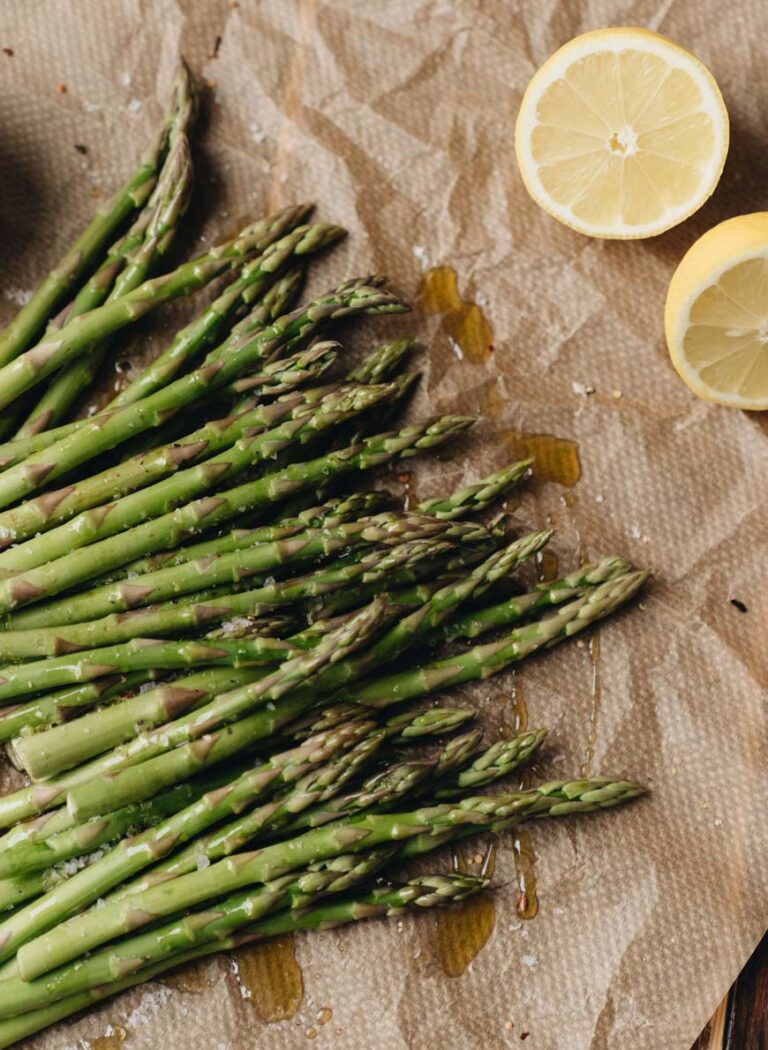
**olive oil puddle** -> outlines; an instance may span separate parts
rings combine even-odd
[[[532,484],[555,483],[572,489],[580,480],[582,471],[578,443],[572,439],[547,433],[526,433],[514,428],[501,426],[498,431],[497,443],[505,447],[511,460],[534,457]],[[508,408],[508,403],[495,384],[483,394],[481,413],[490,419],[503,421]]]
[[[544,549],[536,555],[537,582],[542,583],[548,583],[554,581],[558,578],[559,570],[559,560],[557,555],[550,550]]]
[[[455,353],[473,363],[480,364],[486,361],[493,349],[493,334],[491,326],[479,305],[462,297],[459,291],[456,270],[447,266],[440,266],[429,270],[424,274],[418,293],[418,307],[424,315],[441,317],[440,329],[451,341]]]
[[[104,1035],[93,1038],[88,1041],[88,1046],[89,1050],[119,1050],[123,1045],[129,1034],[128,1030],[119,1025],[110,1025]]]
[[[161,983],[185,994],[201,994],[209,985],[206,962],[200,962],[189,964],[177,972],[162,979]]]
[[[436,913],[435,920],[437,954],[443,972],[450,977],[460,977],[476,957],[490,938],[495,926],[496,914],[495,902],[491,894],[480,894]],[[495,866],[496,842],[490,842],[484,854],[476,853],[469,858],[458,845],[452,852],[452,865],[455,872],[481,874],[490,879]]]
[[[232,955],[232,965],[244,996],[254,1007],[260,1018],[266,1022],[277,1022],[292,1018],[300,1007],[304,994],[303,975],[295,956],[295,946],[293,937],[285,937],[235,951]]]
[[[499,435],[500,440],[509,449],[512,460],[534,457],[533,472],[534,483],[556,483],[572,489],[581,478],[581,465],[577,441],[544,433],[538,434],[523,434],[513,429],[502,429]]]

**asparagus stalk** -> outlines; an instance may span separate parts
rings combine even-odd
[[[453,803],[388,814],[365,814],[344,822],[309,831],[297,838],[219,861],[202,870],[183,875],[167,885],[163,883],[72,917],[41,936],[22,944],[17,953],[21,979],[30,981],[125,933],[246,887],[265,882],[311,862],[345,852],[356,852],[387,843],[402,841],[422,832],[435,832],[461,824],[482,827],[513,816],[519,820],[593,812],[636,798],[644,790],[636,783],[604,777],[572,781],[551,781],[530,790],[490,796],[472,796]],[[74,879],[46,895],[51,900]],[[13,922],[13,918],[0,927],[0,932]],[[2,953],[7,958],[8,946]]]
[[[462,653],[424,665],[356,685],[353,693],[348,690],[338,690],[333,699],[338,703],[352,697],[358,703],[374,707],[414,699],[445,688],[487,677],[547,646],[572,636],[614,611],[633,597],[650,575],[649,571],[637,571],[609,580],[564,606],[557,612],[534,623],[515,629],[500,640],[476,646]]]
[[[121,255],[124,265],[106,299],[111,302],[138,287],[158,265],[170,249],[181,218],[186,210],[192,187],[193,167],[186,133],[177,127],[174,131],[172,144],[154,191],[145,210],[151,213],[144,224],[142,214],[115,254]],[[89,348],[86,353],[54,378],[16,435],[23,436],[40,432],[62,420],[70,407],[93,380],[111,345],[111,340],[107,339]],[[85,304],[79,295],[67,315],[67,323],[101,303]],[[135,226],[145,226],[142,233]]]
[[[218,770],[213,774],[178,785],[148,801],[132,804],[109,814],[80,824],[64,809],[58,810],[42,825],[36,821],[32,829],[24,829],[28,834],[21,834],[19,829],[14,829],[0,855],[0,878],[6,878],[48,868],[72,858],[87,854],[99,847],[136,833],[178,812],[197,800],[203,795],[221,786],[233,777],[231,772]]]
[[[526,761],[537,751],[548,734],[545,729],[536,729],[518,735],[508,740],[499,740],[488,748],[465,768],[447,773],[433,794],[436,799],[451,798],[465,790],[476,790],[508,775]]]
[[[481,511],[528,474],[534,460],[530,458],[512,464],[478,482],[462,488],[447,498],[430,499],[419,504],[417,510],[445,520]]]
[[[349,556],[309,574],[282,580],[244,591],[235,589],[231,594],[221,593],[221,588],[214,587],[155,606],[134,609],[129,613],[116,612],[99,620],[70,625],[0,633],[0,650],[6,659],[28,658],[48,654],[68,654],[32,668],[28,665],[19,672],[9,669],[7,686],[0,683],[0,694],[5,688],[9,698],[18,689],[25,689],[26,673],[60,676],[61,670],[68,679],[81,674],[78,665],[92,663],[96,668],[84,672],[98,678],[98,668],[103,666],[104,647],[174,634],[185,628],[196,634],[213,622],[225,622],[225,628],[206,635],[212,646],[219,640],[232,640],[233,636],[226,628],[233,617],[246,617],[258,626],[277,609],[297,605],[316,595],[326,594],[351,585],[357,580],[374,580],[383,576],[393,581],[410,576],[421,561],[433,566],[437,557],[454,549],[453,543],[436,537],[399,543],[393,550],[382,544],[351,560]],[[252,558],[245,560],[251,565],[261,560],[257,551]],[[298,648],[311,648],[303,637]]]
[[[183,874],[200,869],[215,860],[233,854],[268,831],[281,827],[290,821],[292,815],[333,796],[374,757],[386,738],[386,734],[374,729],[369,731],[349,750],[341,753],[319,769],[311,771],[281,794],[227,823],[197,837],[185,848],[151,868],[144,876],[123,885],[109,897],[123,897],[139,892],[161,881],[167,882]],[[364,722],[364,726],[371,727],[372,722]]]
[[[366,281],[353,281],[278,320],[272,325],[211,352],[199,367],[138,402],[118,408],[83,422],[55,443],[6,468],[0,476],[0,506],[8,506],[103,451],[117,446],[127,439],[165,421],[169,412],[174,412],[225,386],[252,363],[276,356],[285,345],[297,336],[307,340],[331,320],[362,314],[403,311],[405,307],[397,297],[381,287],[381,279],[371,278]],[[0,453],[0,461],[16,454],[6,447]],[[122,309],[118,305],[126,302],[125,298],[100,309]],[[326,237],[337,236],[335,227],[326,227]],[[141,294],[141,288],[130,294],[135,297]],[[247,235],[241,243],[250,243]],[[98,311],[90,311],[89,319]]]
[[[343,236],[341,229],[334,226],[332,235],[328,233],[328,227],[318,224],[314,226],[303,226],[285,231],[285,236],[265,247],[263,254],[245,266],[238,279],[225,290],[192,326],[192,338],[186,329],[179,333],[167,349],[163,352],[110,403],[112,408],[134,403],[147,397],[165,385],[185,367],[189,365],[205,346],[211,343],[214,333],[220,333],[227,320],[240,308],[257,302],[270,288],[276,276],[287,269],[289,265],[323,249]],[[259,307],[236,326],[221,349],[236,345],[243,333],[251,335],[265,326],[270,318],[271,306],[266,316]],[[306,214],[310,209],[305,206],[302,210]]]
[[[170,670],[221,664],[236,668],[276,664],[288,658],[297,651],[287,642],[269,637],[256,637],[231,640],[219,640],[214,643],[203,640],[178,640],[168,643],[153,638],[138,638],[118,646],[105,647],[76,657],[53,658],[0,669],[0,703],[24,695],[71,684],[80,683],[121,672],[149,670]]]
[[[65,678],[85,680],[110,674],[109,668],[125,671],[140,669],[138,665],[150,665],[153,670],[190,665],[223,663],[235,667],[246,667],[279,661],[300,651],[290,641],[250,636],[240,639],[223,639],[168,643],[142,638],[123,645],[100,648],[71,657],[62,657],[25,664],[5,672],[6,684],[0,683],[0,697],[62,683]],[[177,715],[190,706],[197,706],[204,696],[197,691],[172,685],[139,694],[116,708],[104,708],[72,723],[23,737],[12,745],[13,759],[35,779],[55,776],[59,771],[132,737],[138,724],[146,728],[166,722],[172,709]],[[420,542],[402,543],[389,553],[378,550],[350,565],[319,571],[312,576],[285,581],[262,588],[262,595],[289,600],[292,596],[330,586],[343,586],[353,571],[367,575],[387,572],[392,564],[407,563],[415,558],[429,555],[431,545],[422,553]],[[323,638],[318,634],[315,644]]]
[[[615,556],[609,556],[597,562],[586,565],[557,581],[539,584],[530,592],[507,599],[499,603],[459,615],[441,626],[428,640],[433,644],[445,643],[460,639],[472,639],[497,628],[506,627],[538,612],[581,597],[591,588],[631,571],[630,564]]]
[[[297,747],[273,756],[266,762],[235,778],[230,784],[203,795],[200,799],[138,835],[124,840],[102,857],[70,877],[38,900],[17,911],[0,925],[0,957],[4,960],[13,955],[18,947],[36,933],[49,929],[63,917],[91,903],[128,877],[140,871],[226,816],[245,808],[275,791],[283,783],[288,783],[305,774],[316,764],[322,764],[341,749],[349,746],[370,730],[372,722],[348,724],[306,741]]]
[[[383,503],[379,493],[353,494],[345,500],[333,500],[323,505],[310,507],[296,516],[281,519],[277,524],[236,528],[227,534],[144,557],[122,567],[109,577],[114,584],[129,577],[133,579],[194,561],[204,562],[209,558],[250,548],[254,546],[288,540],[308,530],[341,525],[379,511]],[[90,620],[93,615],[93,607],[84,608],[78,603],[73,612],[72,602],[76,599],[67,597],[15,612],[7,621],[12,628],[27,629],[59,625]],[[97,588],[89,592],[95,601]]]
[[[20,735],[30,733],[34,730],[57,725],[82,715],[97,706],[106,706],[130,694],[132,690],[156,677],[154,672],[135,672],[131,674],[118,674],[73,687],[55,691],[27,702],[5,707],[0,710],[0,742],[9,742]]]
[[[89,545],[87,550],[76,550],[48,565],[42,565],[0,582],[0,613],[28,604],[105,573],[111,569],[146,553],[176,546],[182,540],[229,519],[244,510],[267,505],[294,492],[308,488],[318,481],[376,467],[392,459],[409,457],[424,449],[437,446],[473,423],[469,418],[448,416],[409,426],[398,432],[381,434],[360,443],[311,460],[293,464],[273,473],[209,497],[204,497],[136,526],[131,530]],[[382,388],[359,388],[348,396],[347,411],[358,412],[382,396]],[[337,422],[340,413],[326,413],[333,423]],[[313,422],[309,417],[305,423],[310,428]]]
[[[150,736],[150,744],[162,750],[155,757],[123,768],[107,781],[89,780],[73,786],[67,793],[67,806],[81,821],[110,811],[132,801],[147,798],[195,773],[239,753],[252,742],[252,723],[245,717],[262,705],[279,699],[306,681],[316,681],[322,669],[339,663],[364,644],[380,629],[384,615],[384,606],[373,605],[326,637],[314,650],[286,661],[271,674],[219,696],[204,707],[170,723]],[[292,713],[290,706],[281,710],[281,717]]]
[[[230,294],[228,289],[198,317],[178,333],[173,342],[188,348],[190,358],[208,347],[223,331],[231,314],[241,302],[249,300],[247,283],[241,295]],[[4,469],[24,460],[35,452],[40,452],[79,429],[88,420],[79,420],[32,435],[17,437],[0,446],[0,468]],[[275,321],[289,308],[301,276],[294,270],[277,279],[264,295],[262,302],[253,308],[250,315],[255,325],[266,326]],[[285,209],[266,220],[265,235],[271,229],[274,235],[280,235],[306,219],[311,206],[302,205]],[[4,435],[8,431],[0,430],[0,434]]]
[[[119,228],[148,198],[152,191],[173,125],[177,122],[183,125],[189,122],[189,114],[194,105],[193,87],[187,70],[182,64],[174,82],[170,110],[158,139],[142,158],[137,169],[112,199],[100,207],[90,224],[46,278],[30,300],[19,312],[0,337],[0,366],[5,366],[28,348],[72,288],[94,267],[104,249]]]
[[[188,923],[189,929],[179,933],[173,940],[184,945],[189,941],[195,946],[128,973],[131,967],[122,967],[119,955],[114,961],[114,970],[123,974],[93,985],[85,992],[75,992],[52,1003],[49,998],[41,1009],[25,1012],[0,1023],[0,1047],[5,1047],[79,1011],[93,1003],[151,979],[168,969],[188,961],[254,941],[302,930],[322,929],[366,918],[399,915],[406,909],[433,906],[461,900],[485,888],[486,880],[456,874],[436,876],[422,876],[400,886],[385,885],[348,899],[323,902],[303,910],[289,909],[261,920],[234,936],[208,941],[204,932],[193,933],[194,921]],[[71,987],[63,973],[56,982],[61,987]],[[113,964],[108,961],[107,967],[111,973]]]
[[[374,667],[390,662],[423,639],[432,630],[453,615],[463,603],[482,594],[491,584],[516,570],[526,559],[532,556],[547,543],[552,533],[548,530],[527,535],[496,552],[476,567],[466,577],[436,590],[423,605],[395,624],[365,652],[326,669],[314,684],[314,691],[336,695],[345,683],[354,682]],[[343,699],[355,702],[351,693]],[[298,690],[298,696],[307,696],[306,691]]]
[[[480,739],[480,733],[466,734],[461,743],[452,740],[434,761],[413,761],[400,763],[372,776],[352,796],[343,796],[340,805],[334,806],[333,797],[377,752],[387,740],[400,738],[413,726],[418,736],[443,732],[456,721],[455,716],[437,715],[431,718],[421,712],[391,719],[386,725],[372,730],[349,751],[335,759],[317,774],[312,773],[283,795],[192,841],[189,846],[156,865],[137,879],[114,891],[110,898],[140,892],[159,881],[166,881],[236,852],[266,833],[282,829],[282,837],[295,827],[315,826],[313,822],[290,821],[296,813],[315,813],[314,804],[328,800],[333,814],[328,819],[391,803],[413,790],[432,773],[460,766]]]
[[[237,238],[216,246],[197,258],[182,264],[170,273],[146,281],[124,296],[76,318],[62,329],[23,353],[0,369],[0,408],[6,407],[27,390],[37,385],[53,372],[77,359],[94,341],[103,339],[136,321],[160,306],[175,299],[192,294],[229,269],[234,259],[246,258],[259,248],[260,238],[248,227]]]
[[[203,734],[211,739],[211,753],[216,756],[235,754],[249,739],[249,727],[239,722],[237,729],[230,726],[228,738],[222,739],[218,726],[244,715],[262,695],[270,678],[262,680],[223,696],[151,734],[141,748],[149,748],[155,755],[139,766],[133,765],[113,774],[108,784],[97,789],[96,781],[76,785],[68,794],[68,806],[82,818],[104,811],[106,806],[116,807],[137,796],[137,792],[152,790],[153,784],[169,785],[188,768],[199,748],[195,743]],[[393,660],[471,596],[512,570],[546,541],[548,534],[539,533],[523,539],[496,553],[471,572],[466,579],[436,592],[424,606],[396,624],[363,653],[335,661],[314,677],[311,684],[295,690],[293,702],[308,707],[318,696],[338,688],[340,684],[361,677],[370,667]],[[315,652],[321,651],[335,634],[352,630],[359,619],[377,615],[375,602],[368,612],[364,610],[324,639]],[[301,657],[282,666],[301,665]]]
[[[31,560],[37,564],[0,582],[0,609],[6,611],[40,600],[110,571],[143,554],[176,545],[180,540],[235,516],[244,506],[267,503],[277,498],[285,487],[303,488],[317,473],[340,473],[369,468],[384,459],[442,441],[467,421],[443,420],[409,429],[407,434],[381,436],[380,441],[353,448],[352,454],[304,462],[213,495],[204,495],[174,508],[175,504],[191,493],[205,491],[220,480],[263,460],[273,448],[305,440],[386,398],[387,387],[357,387],[330,395],[314,411],[309,406],[294,409],[293,418],[263,434],[240,439],[232,449],[152,487],[156,491],[133,493],[107,508],[107,514],[94,510],[18,548],[6,550],[0,559]],[[43,559],[49,546],[57,551],[72,534],[75,548],[46,564]],[[134,526],[115,534],[121,523],[137,522]],[[77,539],[89,541],[87,548],[78,545]]]
[[[143,607],[229,583],[239,584],[253,577],[281,568],[299,566],[350,548],[356,550],[376,544],[397,544],[410,540],[442,536],[451,541],[469,544],[486,540],[488,535],[484,529],[470,524],[457,523],[457,529],[447,529],[446,524],[422,515],[385,513],[356,521],[299,531],[288,529],[286,537],[263,543],[257,543],[227,552],[205,554],[199,558],[97,587],[56,603],[60,618],[79,624],[114,613]],[[73,651],[77,643],[63,630],[37,628],[0,635],[0,654],[15,654],[23,657]],[[361,574],[362,568],[353,564],[346,567],[351,581]],[[258,600],[267,603],[271,601],[270,592],[266,590]],[[15,645],[13,635],[20,633],[27,637]],[[217,550],[215,540],[209,547]],[[48,609],[48,620],[54,614]]]
[[[92,508],[154,485],[186,466],[228,451],[246,435],[253,437],[317,406],[318,396],[310,390],[290,392],[271,404],[259,404],[252,398],[240,413],[210,421],[182,438],[135,456],[86,479],[48,492],[0,513],[0,549],[38,536],[37,542],[7,555],[1,565],[9,570],[28,568],[37,563],[33,553],[41,544],[51,544],[52,539],[42,540],[42,534]],[[287,372],[283,363],[279,371],[271,370],[279,383],[318,377],[334,360],[337,344],[324,342],[293,358]],[[58,535],[68,536],[63,529]]]
[[[46,813],[65,804],[67,791],[73,786],[93,778],[107,775],[145,757],[146,737],[141,735],[130,747],[109,752],[53,778],[21,788],[14,792],[0,796],[0,827],[10,827],[17,822]],[[166,696],[168,718],[174,718],[179,707],[184,711],[196,703],[203,703],[221,691],[227,691],[263,675],[256,669],[212,668],[174,681],[174,690]],[[262,739],[290,719],[290,712],[282,718],[283,712],[267,711],[262,730],[254,739]]]
[[[432,797],[434,784],[449,780],[464,766],[477,751],[482,738],[482,731],[472,730],[448,741],[433,760],[399,763],[376,772],[355,791],[332,798],[325,806],[316,806],[301,813],[288,825],[280,829],[280,839],[286,839],[306,829],[316,827],[372,809],[380,810],[411,795]],[[510,761],[501,776],[515,768]],[[396,725],[398,716],[394,716],[388,724]],[[487,783],[495,778],[489,775]],[[504,764],[500,760],[499,769]]]
[[[353,412],[359,399],[364,403],[387,395],[389,387],[341,387],[327,394],[312,390],[294,392],[267,406],[253,402],[242,414],[208,423],[181,442],[177,442],[118,465],[91,478],[42,495],[2,514],[3,546],[26,537],[26,542],[0,553],[0,570],[7,576],[34,568],[89,542],[95,542],[169,510],[214,485],[255,465],[290,443],[302,444],[324,426],[335,425],[336,413]],[[269,369],[269,375],[281,387],[300,384],[318,375],[332,363],[338,344],[323,343]]]

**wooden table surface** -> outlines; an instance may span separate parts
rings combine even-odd
[[[768,933],[757,948],[727,996],[720,1005],[705,1029],[697,1040],[692,1050],[768,1050]]]

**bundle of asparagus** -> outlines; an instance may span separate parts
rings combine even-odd
[[[439,446],[473,424],[469,417],[447,415],[377,432],[401,407],[419,376],[403,370],[413,340],[388,342],[344,374],[339,343],[329,338],[335,321],[408,309],[382,277],[357,278],[296,307],[305,261],[343,236],[340,227],[309,221],[309,206],[286,207],[194,260],[156,277],[181,220],[193,180],[188,135],[195,108],[192,81],[182,68],[157,143],[110,205],[103,209],[0,338],[0,403],[5,443],[0,447],[0,741],[29,782],[0,803],[0,1048],[181,962],[266,937],[456,900],[485,888],[485,880],[439,873],[392,884],[379,880],[386,868],[487,828],[499,832],[528,818],[595,812],[641,794],[634,782],[604,777],[547,782],[522,790],[477,794],[521,766],[544,742],[542,728],[483,746],[469,709],[432,706],[432,696],[456,684],[480,680],[589,627],[628,601],[649,576],[612,555],[557,580],[520,587],[510,578],[552,538],[549,530],[509,538],[503,525],[473,519],[535,469],[531,459],[515,463],[459,491],[401,510],[381,491],[343,492],[342,480]],[[78,414],[77,399],[93,380],[116,334],[164,303],[214,282],[223,282],[215,297],[132,382],[95,415]]]

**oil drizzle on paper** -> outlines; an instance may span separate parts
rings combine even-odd
[[[457,357],[464,358],[475,364],[483,364],[493,350],[493,334],[491,326],[479,305],[471,300],[463,299],[459,291],[456,271],[447,265],[429,269],[423,276],[418,295],[418,306],[421,312],[428,316],[439,316],[441,320],[440,330],[449,338],[453,350]]]
[[[600,647],[600,634],[594,634],[590,639],[587,647],[591,665],[591,703],[585,757],[581,767],[581,776],[586,777],[590,776],[597,738],[597,730],[602,702],[602,693]]]
[[[525,920],[533,919],[538,912],[538,905],[536,870],[536,855],[533,848],[530,832],[522,828],[512,830],[512,844],[515,872],[516,896],[516,910],[519,917]],[[529,723],[528,710],[519,674],[513,674],[511,695],[504,698],[512,710],[512,717],[502,725],[503,737],[510,738],[526,731]],[[520,772],[518,786],[521,790],[528,788],[532,783],[533,773],[531,766],[526,766]],[[556,559],[554,566],[549,567],[554,575],[557,571]]]
[[[294,938],[284,937],[260,945],[239,950],[233,953],[232,962],[243,996],[253,1005],[261,1019],[266,1022],[279,1022],[293,1017],[300,1007],[304,994],[303,975],[295,956]]]

